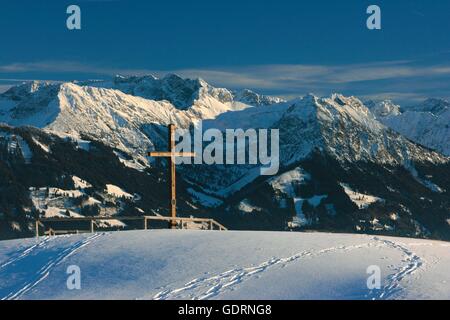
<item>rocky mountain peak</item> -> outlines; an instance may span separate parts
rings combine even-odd
[[[391,116],[396,116],[400,114],[401,114],[401,107],[390,100],[386,100],[378,101],[369,100],[366,104],[366,105],[377,118],[381,118]]]
[[[411,108],[411,110],[415,111],[424,112],[428,112],[432,113],[436,115],[446,110],[450,109],[450,102],[444,99],[429,98],[420,104]]]

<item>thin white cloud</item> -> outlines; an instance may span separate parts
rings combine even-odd
[[[83,74],[93,77],[104,76],[105,78],[115,74],[130,75],[139,75],[152,74],[159,76],[169,73],[176,73],[183,77],[194,78],[202,78],[214,85],[232,88],[247,88],[281,94],[287,96],[312,92],[319,94],[327,94],[333,91],[346,91],[361,96],[378,94],[378,92],[386,92],[385,96],[395,99],[416,99],[427,94],[415,91],[425,89],[430,92],[448,92],[447,81],[441,81],[436,79],[450,76],[450,65],[437,64],[433,65],[419,65],[413,61],[400,60],[402,61],[391,61],[341,65],[320,65],[280,64],[234,67],[202,68],[190,68],[171,70],[162,70],[104,67],[91,65],[70,61],[46,61],[0,65],[0,74],[25,74],[30,72],[43,74],[48,73],[68,74],[72,73]]]
[[[165,70],[99,67],[76,62],[64,61],[58,62],[50,61],[22,63],[14,63],[0,66],[0,73],[50,72],[65,73],[74,72],[78,73],[111,75],[115,74],[134,75],[153,74],[160,75],[171,72],[190,77],[202,77],[208,80],[238,85],[244,84],[257,87],[269,87],[273,88],[288,83],[302,85],[307,84],[326,83],[335,84],[389,79],[439,75],[450,75],[450,66],[446,65],[426,66],[418,66],[409,61],[395,61],[361,64],[335,65],[307,65],[295,64],[261,65],[229,68],[187,69]]]
[[[400,100],[414,102],[419,102],[424,101],[427,97],[426,95],[413,93],[395,92],[379,92],[381,93],[372,94],[360,95],[359,97],[364,100],[389,100],[398,101]]]
[[[177,73],[184,74],[203,74],[211,81],[215,80],[217,81],[234,82],[248,84],[254,84],[264,87],[279,88],[287,85],[301,87],[312,84],[343,84],[357,82],[429,76],[433,76],[450,75],[450,67],[444,66],[417,66],[406,64],[406,62],[399,62],[398,64],[390,63],[367,64],[367,65],[360,64],[337,66],[315,65],[269,65],[240,68],[236,68],[229,70],[206,70],[202,69],[176,70]]]

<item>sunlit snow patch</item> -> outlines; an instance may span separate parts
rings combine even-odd
[[[78,189],[82,189],[91,188],[92,186],[91,184],[84,180],[76,176],[72,176],[72,179],[74,183],[75,188]]]
[[[257,211],[257,212],[262,211],[262,209],[256,206],[252,205],[248,199],[243,199],[239,204],[238,208],[239,210],[247,213],[251,213]]]
[[[116,197],[122,197],[131,199],[135,197],[129,193],[128,193],[119,187],[111,184],[107,184],[106,187],[107,188],[106,191],[110,194]]]
[[[146,167],[134,159],[128,159],[122,154],[120,152],[114,151],[115,154],[118,158],[121,163],[125,166],[142,172],[144,171]]]
[[[32,139],[34,143],[35,144],[41,148],[44,152],[49,153],[50,153],[50,149],[49,146],[46,145],[42,143],[35,138],[33,137]]]
[[[340,184],[344,189],[345,192],[352,202],[356,204],[357,205],[359,209],[364,209],[368,208],[371,204],[381,201],[385,201],[383,199],[370,195],[364,194],[357,192],[350,188],[351,187],[347,184],[341,183]]]
[[[307,203],[315,208],[318,207],[323,199],[327,198],[327,195],[316,195],[310,198],[302,198],[296,197],[292,200],[294,200],[294,204],[296,215],[290,224],[290,227],[300,227],[309,225],[312,223],[311,219],[306,218],[305,214],[303,212],[303,205],[306,201]]]
[[[310,180],[311,176],[307,173],[302,169],[302,168],[298,167],[293,170],[284,173],[276,177],[269,180],[270,185],[272,186],[274,190],[278,190],[287,195],[291,197],[295,197],[295,192],[294,190],[295,184],[301,183]]]

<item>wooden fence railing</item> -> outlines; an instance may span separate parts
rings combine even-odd
[[[95,232],[95,221],[102,221],[114,220],[121,221],[136,221],[143,220],[143,229],[145,230],[149,229],[149,221],[165,221],[169,222],[174,221],[183,229],[188,228],[187,223],[205,223],[208,227],[209,230],[217,230],[224,231],[228,229],[213,219],[205,218],[192,218],[176,217],[176,218],[161,216],[144,216],[134,217],[124,216],[102,217],[97,216],[93,217],[84,217],[62,218],[40,218],[35,221],[35,233],[38,238],[40,234],[40,226],[42,230],[42,234],[47,235],[51,235],[77,233],[91,233]],[[90,222],[90,230],[57,230],[50,227],[46,227],[45,223],[50,223],[52,222],[68,222],[72,223],[77,222]]]

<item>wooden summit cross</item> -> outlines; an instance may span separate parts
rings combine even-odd
[[[164,157],[169,159],[170,175],[170,190],[171,198],[170,205],[171,217],[173,218],[170,222],[170,228],[175,229],[177,224],[175,219],[176,217],[176,178],[175,157],[195,157],[195,153],[189,152],[175,152],[175,130],[176,128],[174,124],[170,124],[168,127],[168,152],[160,152],[156,151],[154,152],[148,152],[148,156],[153,157]]]

